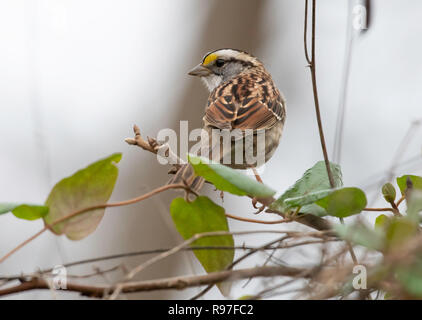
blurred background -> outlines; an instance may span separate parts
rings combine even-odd
[[[138,123],[144,136],[155,136],[162,127],[179,131],[179,120],[188,120],[191,129],[200,127],[208,92],[199,80],[188,76],[187,72],[200,61],[206,52],[223,47],[238,48],[254,54],[264,62],[287,101],[287,120],[281,143],[262,176],[264,182],[281,193],[322,157],[314,109],[310,74],[304,57],[303,44],[304,1],[290,0],[144,0],[0,0],[0,201],[42,203],[56,182],[92,162],[116,152],[123,152],[118,181],[111,201],[130,199],[167,182],[167,167],[161,166],[153,155],[126,144],[124,138],[133,136],[132,125]],[[422,63],[422,46],[418,38],[422,32],[420,17],[422,2],[415,0],[371,0],[368,29],[360,32],[353,29],[353,8],[359,1],[318,0],[316,63],[322,116],[330,158],[342,165],[345,186],[358,186],[368,192],[371,205],[382,205],[380,185],[393,177],[406,173],[422,174],[421,131],[418,120],[422,120]],[[76,242],[46,233],[0,265],[0,275],[30,272],[77,260],[133,251],[172,247],[182,239],[175,231],[167,209],[175,192],[168,192],[132,206],[107,210],[97,230],[84,240]],[[17,219],[10,214],[0,216],[0,256],[42,228],[42,221],[30,222]],[[204,272],[190,253],[183,253],[142,272],[140,280]],[[223,205],[230,214],[252,217],[251,200],[226,195]],[[122,264],[130,269],[151,256],[109,261],[68,270],[73,274],[89,273],[96,267],[104,268]],[[188,298],[197,293],[198,288],[184,291],[161,291],[127,296],[126,298],[159,299]],[[7,298],[79,298],[77,294],[41,292],[35,291]],[[246,285],[242,281],[232,289],[231,298],[251,293],[264,284],[254,281]],[[289,265],[306,264],[309,254],[296,252],[279,258]],[[236,238],[236,244],[260,243],[269,239],[263,236]],[[123,276],[117,272],[97,277],[93,281],[98,283],[111,282]],[[263,228],[230,220],[231,231]],[[243,266],[256,266],[266,258],[258,255],[244,262]],[[204,298],[223,298],[217,289],[212,289]],[[209,188],[204,191],[220,204],[218,193]],[[291,224],[296,230],[305,227]],[[375,216],[367,214],[368,222]]]

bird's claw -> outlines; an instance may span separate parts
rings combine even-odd
[[[265,205],[257,206],[258,200],[255,196],[252,200],[252,204],[255,209],[257,209],[257,211],[253,213],[256,214],[258,214],[262,212],[265,208]]]

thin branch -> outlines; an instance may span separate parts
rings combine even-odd
[[[267,221],[252,219],[242,217],[233,215],[226,213],[226,217],[236,220],[246,222],[264,224],[276,224],[292,222],[294,220],[288,219],[284,219],[272,221]]]
[[[252,277],[266,277],[283,276],[292,277],[301,276],[305,274],[303,269],[284,266],[279,266],[275,267],[262,267],[234,270],[229,270],[218,272],[210,273],[206,275],[192,276],[184,276],[167,278],[155,280],[142,281],[123,283],[121,290],[122,293],[129,293],[158,290],[176,289],[180,290],[190,287],[196,287],[205,285],[214,284],[224,281],[232,281],[244,279]],[[83,285],[75,283],[67,283],[67,292],[71,291],[80,293],[87,296],[101,298],[108,292],[114,291],[117,287],[113,286],[97,286]],[[29,281],[24,282],[16,286],[0,290],[0,296],[23,292],[36,289],[50,289],[47,281],[41,278],[34,278]]]
[[[254,254],[263,248],[269,247],[276,243],[280,243],[284,240],[288,238],[288,236],[284,236],[282,237],[267,243],[254,250],[252,250],[249,252],[243,255],[234,261],[228,266],[224,269],[227,270],[231,270],[234,266],[242,261],[248,257]],[[209,285],[194,296],[189,300],[196,300],[198,299],[209,291],[213,286],[213,284],[209,284]]]
[[[281,244],[281,242],[294,235],[296,233],[286,233],[286,236],[281,237],[271,241],[243,255],[236,259],[233,263],[226,267],[226,270],[229,270],[239,263],[260,250],[272,247],[274,244],[279,243]],[[191,300],[195,300],[199,298],[209,291],[212,287],[213,285],[210,284],[204,289],[193,297],[192,296]],[[310,234],[307,235],[302,233],[301,237],[302,236],[317,236],[324,237],[328,236],[324,233]]]
[[[206,237],[217,236],[221,236],[238,234],[266,233],[261,229],[260,231],[250,231],[236,232],[222,231],[206,232],[195,235],[169,250],[150,259],[131,270],[127,275],[124,280],[116,285],[116,289],[111,296],[110,299],[116,299],[121,292],[125,281],[131,280],[133,277],[148,267],[180,251],[184,248],[188,246],[199,239]],[[287,233],[282,231],[278,231],[275,233]]]
[[[310,67],[312,82],[313,93],[315,109],[317,120],[321,146],[323,153],[324,159],[329,180],[331,188],[335,188],[335,183],[332,174],[329,161],[324,135],[321,117],[320,110],[317,85],[316,74],[315,47],[316,12],[316,0],[312,0],[312,23],[311,46],[311,54]],[[305,19],[307,21],[307,11]]]
[[[52,230],[52,227],[67,220],[84,213],[95,210],[99,209],[103,209],[109,207],[115,207],[128,205],[136,203],[144,200],[164,191],[171,189],[183,189],[187,190],[189,188],[185,185],[179,184],[170,184],[155,189],[150,192],[135,198],[124,201],[92,206],[83,209],[77,210],[65,216],[60,218],[48,225],[45,225],[42,229],[32,236],[18,245],[18,246],[0,258],[0,264],[2,263],[12,255],[26,245],[48,230]]]
[[[318,127],[321,146],[322,150],[327,173],[331,189],[336,187],[334,179],[332,173],[329,160],[324,134],[322,123],[318,94],[316,75],[315,47],[316,45],[315,37],[316,27],[316,0],[312,0],[312,16],[311,18],[312,22],[311,45],[311,58],[309,62],[309,56],[307,52],[307,30],[308,8],[308,0],[305,0],[305,24],[304,33],[305,55],[307,60],[309,64],[311,74],[314,103]],[[347,243],[350,254],[356,265],[358,262],[352,246],[348,241]],[[340,222],[344,225],[344,220],[340,217]]]
[[[364,208],[363,211],[387,211],[394,212],[394,209],[392,208]]]
[[[307,34],[308,16],[308,0],[305,0],[305,7],[304,26],[304,48],[306,61],[308,62],[308,66],[311,66],[312,62],[309,56],[307,42]]]
[[[213,250],[242,250],[246,251],[253,250],[265,251],[270,250],[288,249],[300,246],[319,244],[336,241],[343,241],[337,238],[331,238],[333,239],[315,240],[309,240],[298,242],[262,248],[251,246],[244,246],[246,245],[230,247],[232,246],[192,246],[184,248],[180,251]],[[158,254],[171,250],[171,248],[164,249],[157,249],[140,251],[124,253],[77,261],[61,265],[64,267],[68,268],[95,262],[98,262],[116,259],[143,255]],[[0,276],[0,281],[5,283],[18,280],[32,278],[38,275],[51,276],[52,268],[38,271],[35,273],[23,274],[7,276]],[[98,272],[87,275],[79,276],[73,276],[76,277],[80,277],[84,278],[98,274]],[[106,273],[113,269],[107,269]],[[114,268],[121,267],[122,266],[118,266]],[[72,277],[69,274],[68,277]],[[1,282],[0,286],[3,285]]]
[[[154,154],[163,155],[168,159],[169,163],[174,165],[175,169],[180,168],[181,164],[186,163],[173,152],[168,144],[159,144],[154,138],[147,137],[147,141],[143,139],[140,132],[140,128],[135,124],[133,128],[135,134],[135,138],[126,138],[124,141],[130,145],[140,146],[141,148]]]
[[[396,204],[397,207],[404,201],[406,197],[405,196],[404,194],[398,201]]]

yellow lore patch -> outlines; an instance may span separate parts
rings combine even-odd
[[[218,56],[216,55],[218,54],[212,53],[208,55],[207,55],[204,60],[203,63],[204,67],[205,66],[211,63],[216,60],[217,60]]]

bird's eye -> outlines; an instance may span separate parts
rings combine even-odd
[[[218,67],[222,67],[225,63],[226,62],[222,59],[217,59],[216,62],[216,66]]]

